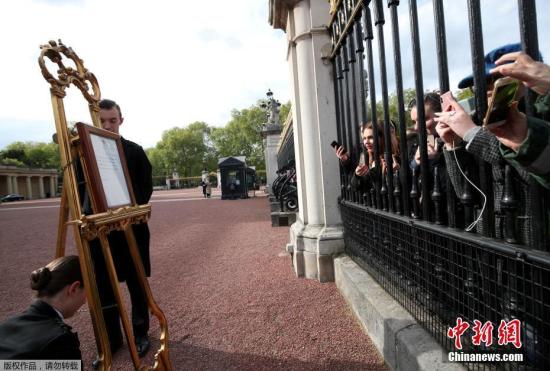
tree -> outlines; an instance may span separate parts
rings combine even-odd
[[[204,168],[211,169],[216,167],[215,158],[209,137],[211,129],[205,122],[194,122],[183,128],[177,127],[167,130],[163,133],[161,141],[153,148],[147,150],[147,154],[152,165],[153,169],[153,176],[170,176],[175,169],[181,177],[187,177],[200,174]]]
[[[256,105],[240,110],[233,110],[231,114],[232,118],[224,128],[213,128],[211,134],[212,142],[220,157],[237,156],[246,156],[246,160],[248,165],[256,166],[256,170],[265,169],[265,160],[263,140],[261,134],[261,130],[266,121],[266,113],[260,106],[261,100]]]
[[[0,156],[4,162],[5,159],[9,159],[19,161],[24,167],[28,160],[26,153],[26,144],[22,142],[15,142],[8,145],[5,150],[0,152]]]
[[[403,90],[404,100],[404,111],[405,117],[406,127],[409,127],[413,125],[412,121],[410,117],[409,105],[412,100],[416,98],[416,94],[415,89],[411,88]],[[396,129],[399,130],[398,109],[398,103],[397,94],[394,92],[388,95],[388,101],[389,115],[390,119],[394,121],[397,125]],[[383,106],[382,101],[378,101],[376,105],[376,112],[378,121],[384,119],[383,110]],[[370,105],[367,112],[368,117],[371,118]]]
[[[289,113],[290,113],[291,109],[291,103],[289,100],[288,102],[281,105],[279,115],[280,119],[280,123],[282,126],[285,122]]]
[[[27,152],[28,162],[30,167],[39,168],[60,168],[60,157],[59,152],[58,145],[52,142],[47,144],[45,143],[36,143],[28,148]]]
[[[474,95],[473,91],[469,88],[467,88],[465,89],[459,90],[454,93],[455,99],[458,101],[465,99],[467,99],[474,96]]]
[[[3,164],[10,165],[14,165],[22,167],[39,168],[60,168],[60,159],[58,145],[52,142],[51,143],[31,142],[14,142],[7,146],[5,150],[0,151],[0,160]]]

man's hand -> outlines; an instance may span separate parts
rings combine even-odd
[[[497,72],[505,76],[509,76],[520,80],[528,87],[540,95],[546,95],[550,90],[550,66],[540,62],[535,61],[528,55],[522,52],[507,53],[501,57],[495,62],[497,66],[489,72],[492,73],[496,73]],[[512,63],[505,63],[507,62],[514,62]]]
[[[366,165],[361,165],[357,166],[355,170],[355,174],[358,176],[364,176],[369,170],[369,169],[368,165],[364,164]]]
[[[509,110],[507,118],[504,124],[496,127],[490,128],[489,129],[497,138],[502,144],[516,152],[518,152],[521,145],[526,139],[528,132],[526,116],[517,109],[518,102],[514,102]]]
[[[349,159],[349,157],[346,150],[343,146],[340,146],[335,149],[336,155],[342,162],[347,162]]]

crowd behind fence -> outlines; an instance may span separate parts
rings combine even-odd
[[[392,25],[384,19],[384,0],[347,0],[338,2],[330,23],[333,51],[331,56],[334,73],[338,141],[343,149],[337,152],[342,162],[340,203],[345,232],[346,252],[392,295],[448,350],[455,350],[455,343],[449,333],[459,317],[472,325],[477,320],[495,324],[493,333],[497,338],[499,323],[521,322],[522,347],[518,349],[510,345],[480,346],[468,339],[463,340],[464,352],[520,352],[524,358],[523,363],[508,363],[505,367],[511,369],[540,369],[550,367],[550,256],[548,210],[548,191],[524,171],[503,159],[494,149],[498,143],[488,130],[473,130],[476,139],[468,141],[468,147],[450,150],[433,127],[443,117],[434,114],[442,109],[438,94],[425,95],[416,0],[403,4],[396,0],[387,0]],[[487,92],[492,82],[486,79],[480,0],[467,0],[469,33],[470,38],[475,110],[471,119],[480,126],[488,108]],[[404,100],[398,17],[398,7],[408,6],[410,21],[410,42],[413,57],[416,100],[408,105]],[[539,59],[535,0],[518,0],[521,48],[534,59]],[[440,94],[450,90],[445,29],[445,15],[442,0],[433,0]],[[384,33],[385,27],[391,27],[397,103],[397,123],[390,120]],[[528,116],[538,115],[533,104],[536,96],[530,91],[521,105]],[[415,115],[416,134],[412,135],[406,125],[405,114]],[[490,363],[468,363],[471,369],[492,369],[500,366]],[[377,42],[379,74],[375,76],[373,42]],[[379,88],[382,101],[382,117],[377,117],[376,99]]]

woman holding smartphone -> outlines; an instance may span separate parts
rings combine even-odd
[[[359,176],[365,175],[368,171],[376,166],[374,151],[374,133],[372,121],[370,121],[362,125],[361,132],[362,142],[365,150],[361,154],[358,166],[355,170],[355,174]],[[383,121],[379,121],[377,126],[378,138],[378,151],[382,167],[385,171],[385,164],[384,155],[385,149]],[[390,125],[391,129],[392,148],[393,168],[395,170],[399,170],[399,151],[397,139],[395,132],[393,121]]]
[[[356,190],[364,192],[371,188],[373,184],[377,182],[379,178],[380,172],[376,167],[374,148],[374,136],[373,123],[370,121],[361,125],[361,136],[364,150],[360,155],[358,165],[355,170],[351,182],[352,187]],[[377,126],[378,142],[378,148],[380,163],[382,170],[382,175],[386,175],[386,164],[384,158],[385,147],[384,136],[384,125],[382,121],[379,121]],[[393,170],[398,170],[400,166],[399,161],[399,153],[395,131],[393,124],[391,122],[391,131]]]

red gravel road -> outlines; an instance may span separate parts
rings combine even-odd
[[[333,283],[321,284],[315,281],[296,278],[284,248],[288,238],[288,227],[271,228],[266,197],[232,201],[220,199],[216,191],[213,199],[204,200],[199,190],[194,190],[156,192],[152,198],[151,253],[153,274],[150,281],[156,300],[168,319],[171,359],[175,370],[352,370],[386,370],[382,358],[355,320]],[[34,269],[48,262],[54,253],[58,208],[58,200],[20,202],[0,205],[0,261],[2,272],[0,284],[0,320],[24,309],[33,297],[28,285],[28,275]],[[95,343],[87,306],[68,321],[79,334],[85,365],[89,365],[95,354]],[[132,366],[125,348],[115,356],[114,370],[131,370]],[[154,345],[158,345],[158,322],[154,319],[150,330]],[[75,252],[71,241],[68,253]]]

